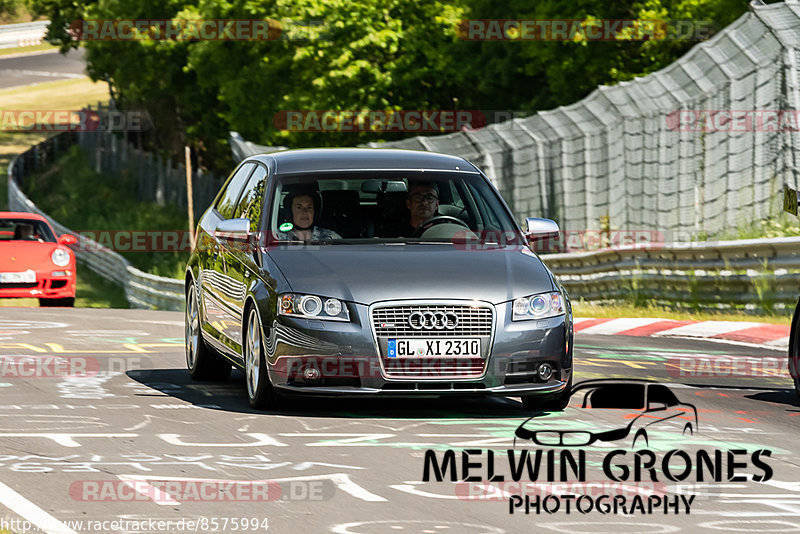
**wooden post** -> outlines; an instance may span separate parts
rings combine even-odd
[[[191,153],[191,148],[187,145],[185,148],[185,161],[186,175],[187,197],[188,214],[190,238],[191,242],[194,243],[194,225],[193,202],[192,174]]]

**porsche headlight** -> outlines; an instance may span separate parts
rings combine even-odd
[[[66,250],[59,248],[55,248],[51,254],[51,260],[56,266],[63,267],[68,265],[70,261],[70,254]]]
[[[278,308],[278,313],[281,315],[300,318],[342,321],[349,321],[349,313],[347,308],[343,302],[337,299],[321,297],[314,295],[295,294],[291,293],[282,295],[279,299]]]
[[[539,319],[553,317],[564,314],[565,310],[563,299],[559,292],[547,292],[515,299],[513,305],[512,320],[516,321],[521,320]]]

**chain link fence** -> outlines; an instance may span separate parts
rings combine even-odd
[[[565,231],[604,230],[658,230],[669,241],[687,241],[694,237],[711,237],[737,228],[742,223],[779,215],[781,210],[780,193],[784,184],[797,187],[799,132],[780,127],[781,113],[800,110],[800,79],[797,72],[800,59],[800,3],[788,3],[757,6],[708,41],[695,46],[689,53],[659,72],[614,86],[600,87],[579,103],[478,129],[437,136],[416,137],[374,146],[427,150],[462,156],[480,166],[494,182],[520,222],[527,216],[542,216],[555,219]],[[716,124],[729,111],[750,115],[755,123],[743,129],[733,121]],[[234,137],[230,138],[235,155],[258,152],[258,146]]]
[[[77,141],[89,160],[95,171],[113,178],[130,177],[137,183],[138,199],[145,202],[154,202],[161,206],[170,205],[187,209],[186,176],[185,166],[182,162],[176,163],[169,159],[144,150],[114,133],[107,131],[91,131],[77,133]],[[193,203],[196,221],[213,199],[221,186],[223,177],[218,179],[214,174],[193,166]],[[99,103],[95,110],[101,117],[114,109]],[[104,125],[108,121],[100,120]]]
[[[135,308],[182,310],[184,306],[184,281],[151,275],[133,267],[130,262],[118,253],[64,226],[37,207],[24,193],[24,187],[28,177],[47,168],[71,147],[79,143],[81,136],[98,135],[94,133],[86,133],[64,132],[32,147],[12,160],[8,168],[8,200],[10,210],[15,211],[36,213],[45,217],[52,225],[58,235],[65,234],[75,235],[79,242],[72,248],[79,262],[104,278],[123,287],[129,304]]]

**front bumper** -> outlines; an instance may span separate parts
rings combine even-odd
[[[52,276],[52,272],[36,272],[36,282],[26,283],[12,283],[10,284],[0,283],[0,298],[45,298],[49,299],[74,297],[76,290],[76,277],[74,268],[68,270],[72,273],[71,274],[62,276]]]
[[[388,376],[384,364],[385,343],[381,346],[373,335],[368,306],[350,304],[351,321],[347,323],[279,317],[271,326],[267,346],[270,378],[274,387],[282,393],[292,395],[418,397],[434,397],[452,395],[497,396],[518,396],[560,393],[567,387],[572,371],[571,318],[565,315],[541,320],[511,321],[511,302],[493,306],[495,319],[492,338],[482,358],[482,371],[474,372],[474,360],[463,377],[451,374],[406,377]],[[552,377],[545,382],[536,376],[539,365],[546,362],[554,369]],[[434,362],[428,358],[428,363],[437,364],[440,360],[449,370],[465,364],[464,360],[441,358]]]

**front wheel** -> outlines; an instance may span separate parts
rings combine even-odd
[[[193,282],[191,283],[186,296],[185,323],[185,342],[186,362],[191,378],[198,381],[223,381],[229,378],[232,368],[230,363],[225,360],[212,349],[208,347],[202,337],[199,310],[199,297]]]
[[[793,379],[796,394],[800,399],[800,370],[798,366],[800,358],[800,330],[800,303],[798,303],[794,313],[791,325],[788,356],[788,367],[790,374]]]
[[[252,407],[258,409],[269,409],[277,407],[279,398],[271,384],[266,367],[266,363],[263,351],[261,322],[255,306],[250,308],[246,325],[244,342],[245,376],[249,402]]]

